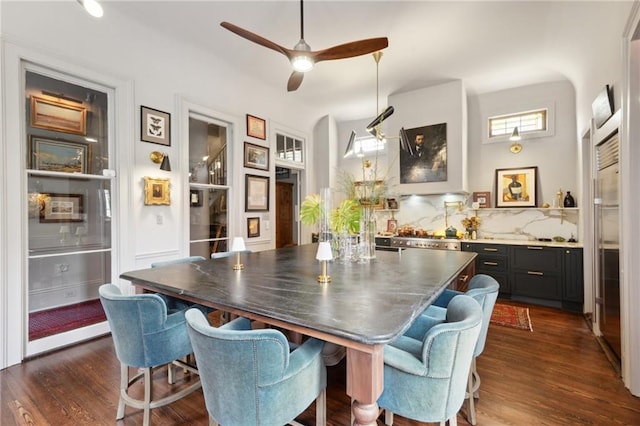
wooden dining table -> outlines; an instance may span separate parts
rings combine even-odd
[[[320,262],[315,259],[318,243],[241,255],[244,269],[235,270],[236,256],[226,258],[179,264],[122,273],[119,277],[129,281],[139,289],[162,293],[201,304],[308,336],[345,346],[347,354],[346,392],[352,399],[352,413],[355,425],[375,425],[378,414],[377,400],[383,391],[383,349],[385,345],[405,332],[416,317],[422,313],[447,286],[451,286],[459,274],[475,259],[476,253],[457,251],[411,249],[398,252],[378,251],[375,258],[364,263],[331,261],[327,269],[332,281],[326,283],[317,282],[321,271]]]

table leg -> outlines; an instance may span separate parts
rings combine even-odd
[[[377,425],[376,420],[378,416],[378,410],[377,399],[381,395],[383,388],[383,345],[377,345],[369,347],[367,351],[347,347],[347,393],[352,399],[352,413],[354,420],[354,425],[359,426],[368,426]]]

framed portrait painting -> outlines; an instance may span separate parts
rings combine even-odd
[[[145,193],[145,205],[170,205],[170,199],[169,178],[158,178],[144,177]]]
[[[170,115],[169,113],[153,109],[145,106],[141,106],[141,140],[147,142],[154,143],[167,146],[171,146],[171,130]]]
[[[525,168],[496,169],[496,207],[537,207],[536,193],[537,167],[527,167]]]
[[[447,164],[447,123],[439,123],[415,128],[407,129],[403,132],[407,149],[400,149],[399,155],[400,171],[400,183],[403,184],[437,182],[442,182],[447,181],[448,177]]]

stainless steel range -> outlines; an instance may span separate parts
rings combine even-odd
[[[459,240],[455,239],[440,239],[432,238],[410,237],[399,237],[393,236],[391,237],[376,237],[376,248],[381,249],[403,249],[410,248],[427,249],[450,250],[461,251],[461,244]]]

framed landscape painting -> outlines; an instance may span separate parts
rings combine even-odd
[[[88,144],[58,140],[48,139],[36,136],[32,136],[30,146],[31,153],[30,158],[30,167],[35,170],[52,171],[70,173],[81,173],[86,174],[89,170],[90,148]]]

